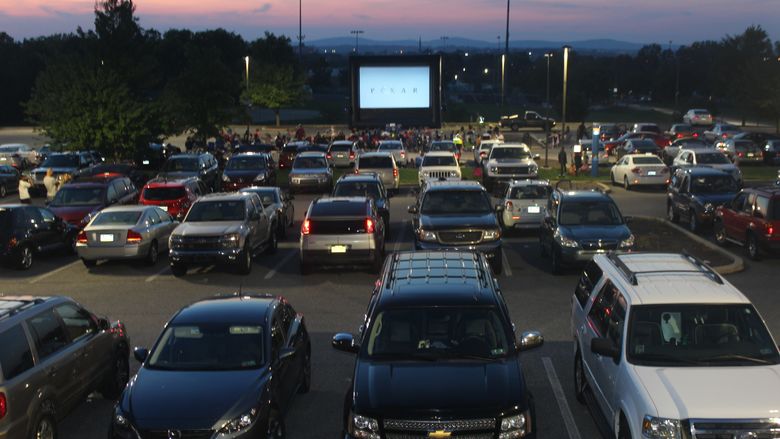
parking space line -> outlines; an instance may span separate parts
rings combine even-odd
[[[507,255],[506,254],[506,250],[502,250],[504,251],[501,251],[503,261],[502,262],[503,269],[505,277],[510,277],[512,276],[512,272]]]
[[[170,268],[171,267],[167,266],[161,270],[153,275],[150,276],[145,279],[145,282],[150,283],[148,282],[152,282],[155,280],[160,276],[169,271],[170,271]]]
[[[264,280],[268,280],[274,277],[278,271],[298,253],[297,251],[290,251],[287,255],[283,257],[277,265],[265,275]]]
[[[30,284],[34,284],[51,276],[67,269],[75,265],[83,263],[79,260],[78,260],[66,265],[54,270],[50,271],[35,278],[30,280],[28,283]]]
[[[410,227],[410,221],[403,221],[402,223],[402,227],[401,232],[397,234],[396,238],[397,238],[394,244],[393,249],[394,252],[399,252],[402,243],[403,243],[406,233],[408,227]]]
[[[562,418],[570,439],[582,439],[578,429],[559,380],[552,361],[549,357],[543,357],[542,361],[545,369],[562,416]]]

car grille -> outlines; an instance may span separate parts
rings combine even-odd
[[[444,231],[438,232],[439,241],[443,244],[476,244],[480,242],[482,237],[482,231],[470,231],[472,230],[460,231],[455,231]]]
[[[168,430],[151,430],[151,431],[140,432],[141,439],[167,439],[171,438],[190,439],[210,439],[214,432],[211,430],[172,430],[170,431],[173,435],[169,434]],[[176,432],[180,432],[180,435],[176,435]]]
[[[211,250],[220,247],[220,237],[181,237],[173,241],[175,249],[184,250]]]
[[[617,249],[618,244],[618,240],[585,240],[581,241],[581,245],[584,250],[613,250]]]
[[[500,167],[496,168],[495,175],[510,175],[523,174],[521,175],[529,174],[529,167],[524,166],[522,167]]]
[[[384,421],[383,425],[386,433],[385,435],[387,439],[412,439],[427,438],[430,432],[441,431],[451,433],[451,438],[466,439],[491,439],[495,437],[496,421],[490,417],[485,419],[457,420],[438,421],[440,420],[400,420],[388,419]]]
[[[450,171],[424,171],[424,174],[429,178],[434,179],[445,178],[449,178],[450,176]]]
[[[694,420],[690,421],[690,429],[693,439],[776,439],[780,438],[780,422],[769,419],[748,420],[740,421],[726,420],[722,421],[714,420]]]

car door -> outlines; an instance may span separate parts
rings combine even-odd
[[[73,349],[77,351],[79,356],[77,372],[77,379],[83,387],[81,396],[85,397],[92,391],[98,388],[107,371],[113,366],[114,357],[112,349],[113,343],[111,335],[105,331],[100,331],[94,318],[91,314],[82,308],[72,303],[65,303],[54,308],[55,312],[62,321]]]
[[[174,219],[166,212],[159,209],[152,209],[153,213],[156,213],[160,220],[159,228],[156,233],[159,245],[158,249],[167,249],[170,235],[177,225]]]
[[[727,204],[721,209],[722,223],[725,229],[727,236],[734,239],[739,239],[738,225],[739,221],[738,218],[747,198],[747,193],[743,192],[736,196],[734,200]]]
[[[295,353],[289,364],[290,368],[288,378],[290,382],[291,395],[298,387],[302,380],[307,358],[310,354],[307,350],[307,343],[308,337],[304,323],[302,314],[298,314],[289,304],[286,303],[281,305],[281,321],[282,327],[286,334],[285,345],[288,349],[293,349]]]
[[[552,251],[552,244],[553,236],[557,227],[557,223],[558,209],[560,202],[558,195],[555,192],[548,201],[547,207],[540,231],[540,245],[549,252]]]
[[[280,304],[275,310],[271,320],[270,331],[271,355],[271,360],[273,375],[272,382],[275,382],[275,387],[272,392],[282,412],[286,412],[292,395],[293,385],[290,378],[290,363],[294,356],[283,358],[280,357],[285,345],[286,334],[282,325],[281,319]]]
[[[753,215],[754,208],[756,197],[756,193],[748,193],[744,203],[739,211],[736,212],[734,224],[734,235],[732,235],[736,240],[742,243],[746,242],[748,228],[749,230],[755,219]]]
[[[627,157],[622,157],[616,164],[614,173],[615,181],[618,183],[622,183],[623,179],[625,175],[625,169]]]
[[[270,234],[274,232],[270,230],[270,223],[271,219],[265,211],[258,195],[250,199],[252,208],[256,213],[257,222],[257,236],[258,244],[269,242]]]
[[[53,249],[61,245],[62,242],[56,228],[56,218],[49,211],[44,219],[44,209],[32,206],[26,206],[24,210],[27,221],[27,227],[36,250],[43,252]]]
[[[571,329],[573,337],[577,337],[577,329],[584,323],[586,316],[586,310],[591,296],[594,291],[600,291],[603,272],[596,262],[591,259],[586,265],[581,275],[571,299]]]
[[[682,219],[688,219],[691,212],[691,203],[692,203],[690,191],[690,186],[691,176],[686,174],[682,178],[678,191],[675,192],[675,207]]]

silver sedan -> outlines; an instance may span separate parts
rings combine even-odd
[[[84,229],[78,234],[76,245],[77,252],[86,267],[92,267],[100,260],[130,259],[142,260],[149,265],[156,264],[159,254],[168,249],[168,240],[171,233],[179,223],[172,218],[168,213],[156,206],[118,206],[106,208],[95,215]]]

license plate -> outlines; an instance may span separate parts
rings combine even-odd
[[[100,234],[99,237],[99,241],[102,242],[113,242],[114,240],[114,235],[112,234]]]
[[[540,213],[540,211],[541,211],[539,206],[529,206],[527,210],[529,214],[530,213]]]
[[[167,212],[168,211],[168,207],[164,205],[159,205],[161,206],[157,206],[161,209]]]
[[[655,171],[649,171],[648,174],[648,176],[656,176],[657,174],[657,172]]]
[[[340,154],[335,157],[339,158],[344,158],[345,156],[341,154]]]
[[[144,165],[149,165],[150,163],[150,161],[148,160],[143,160],[142,163]]]
[[[330,247],[330,252],[336,254],[343,254],[347,252],[347,246],[343,245],[334,245]]]
[[[753,158],[755,156],[754,153],[749,153],[746,155],[750,158]]]

